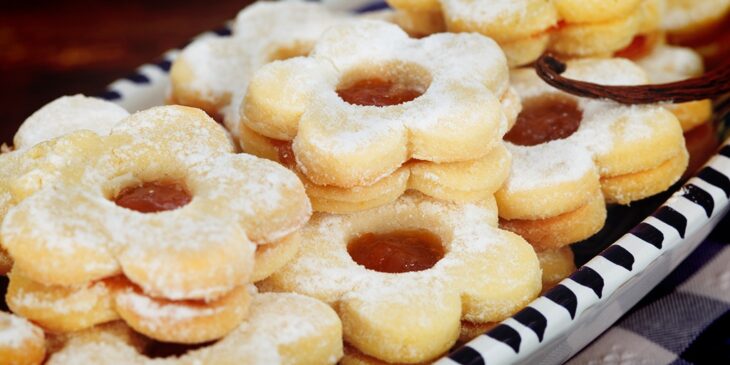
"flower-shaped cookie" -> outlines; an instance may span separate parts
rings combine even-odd
[[[624,204],[664,191],[679,179],[687,165],[688,158],[680,125],[673,114],[660,106],[624,106],[611,102],[573,97],[550,87],[539,78],[533,69],[520,69],[512,72],[511,79],[523,100],[524,108],[515,126],[505,137],[513,157],[512,173],[496,196],[502,226],[523,236],[538,249],[555,248],[584,239],[596,232],[603,226],[605,218],[605,202]],[[641,68],[626,59],[587,59],[568,62],[566,77],[608,85],[634,85],[647,83],[647,77]]]
[[[172,65],[171,72],[171,102],[202,108],[210,115],[223,118],[224,123],[231,134],[237,139],[239,131],[238,105],[253,73],[267,62],[308,54],[317,39],[325,29],[346,19],[345,15],[330,11],[322,4],[299,1],[287,1],[285,2],[258,2],[242,10],[237,16],[233,26],[233,34],[229,37],[207,37],[194,41],[183,50]],[[228,108],[231,103],[235,116],[229,114]]]
[[[500,321],[517,311],[540,292],[541,281],[538,260],[531,246],[518,236],[494,227],[497,221],[494,200],[473,204],[458,204],[442,202],[414,193],[404,195],[394,202],[371,210],[345,215],[316,215],[303,231],[303,245],[297,257],[261,284],[264,290],[296,292],[320,299],[333,306],[342,320],[345,342],[356,349],[359,354],[345,356],[368,356],[391,363],[419,363],[431,360],[447,351],[458,338],[462,321],[480,323]]]
[[[113,323],[93,328],[74,335],[55,353],[48,360],[47,365],[82,364],[156,364],[163,358],[167,364],[233,364],[256,365],[283,364],[335,364],[343,356],[341,323],[332,309],[317,300],[293,294],[254,294],[249,319],[221,340],[201,347],[189,348],[180,348],[142,338],[122,323]]]
[[[319,40],[310,56],[271,63],[261,68],[251,81],[242,110],[242,142],[244,150],[256,149],[257,139],[267,139],[271,149],[278,146],[286,151],[289,161],[312,185],[353,190],[372,186],[401,172],[407,176],[408,161],[429,162],[424,169],[454,163],[473,163],[487,157],[501,147],[501,137],[510,123],[503,108],[519,109],[519,104],[510,95],[505,58],[498,46],[488,38],[473,34],[438,34],[420,40],[412,39],[396,26],[378,21],[362,20],[330,28]],[[484,188],[466,183],[458,188],[463,191],[479,190]],[[493,173],[501,171],[495,163],[491,165]],[[336,200],[347,201],[346,197],[338,196]],[[486,171],[483,163],[478,171]]]
[[[21,158],[21,150],[26,150],[42,142],[79,130],[89,130],[104,135],[109,133],[114,125],[130,114],[114,103],[81,95],[61,97],[47,104],[24,121],[14,136],[14,151],[7,153],[0,154],[0,222],[3,219],[8,209],[15,203],[11,193],[9,184],[14,178],[45,164],[49,170],[55,161]],[[38,148],[56,148],[58,154],[63,154],[64,158],[55,162],[63,161],[69,165],[84,164],[83,157],[79,152],[79,148],[71,147],[69,143],[54,143]],[[12,261],[3,248],[0,246],[0,275],[9,271],[12,265]],[[47,152],[37,152],[43,154]]]
[[[119,123],[108,137],[101,137],[91,132],[78,132],[30,149],[23,158],[47,161],[11,181],[13,197],[19,203],[8,211],[2,226],[2,244],[15,262],[14,269],[38,284],[72,287],[88,285],[100,280],[123,275],[124,296],[118,293],[116,307],[121,316],[137,329],[157,339],[197,342],[220,337],[236,326],[244,316],[248,297],[242,286],[251,281],[255,244],[296,245],[295,232],[309,217],[310,207],[301,184],[295,175],[273,163],[245,155],[235,155],[225,131],[200,110],[184,107],[159,107],[137,113]],[[155,314],[143,310],[145,300],[164,306],[179,301],[195,301],[200,311],[212,316],[218,312],[207,306],[225,303],[236,316],[216,331],[168,331],[161,325],[145,326],[144,320]],[[85,159],[85,163],[69,165],[62,154],[54,154],[57,145],[67,146]],[[198,314],[171,319],[172,327],[187,323],[195,325]],[[119,300],[131,297],[126,308]],[[292,255],[294,250],[284,249],[285,253]]]

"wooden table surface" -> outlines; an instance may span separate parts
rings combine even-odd
[[[88,0],[42,1],[0,1],[0,124],[0,142],[11,142],[14,133],[25,118],[45,104],[60,96],[81,93],[89,95],[99,94],[110,81],[128,74],[138,66],[157,58],[166,50],[180,46],[201,32],[219,27],[224,21],[234,18],[237,12],[253,1],[231,0],[204,1],[198,0],[164,0],[92,1]]]

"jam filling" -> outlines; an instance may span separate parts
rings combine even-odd
[[[401,230],[384,233],[365,233],[351,240],[348,245],[348,252],[354,261],[370,270],[387,273],[400,273],[427,270],[435,265],[438,261],[444,257],[445,252],[440,237],[426,230],[419,229],[415,230]]]
[[[366,79],[358,81],[348,87],[337,90],[338,95],[345,101],[353,105],[368,106],[377,106],[379,107],[397,105],[411,101],[423,94],[421,91],[387,80],[376,78],[371,79]]]
[[[555,94],[549,94],[526,99],[523,103],[523,110],[519,115],[513,128],[505,135],[504,139],[515,144],[525,146],[532,146],[551,141],[565,138],[573,134],[578,128],[582,119],[582,113],[578,107],[577,102],[572,98]]]
[[[184,355],[191,351],[199,349],[215,344],[218,341],[213,341],[197,344],[183,344],[162,342],[150,339],[145,344],[142,350],[142,354],[150,358],[160,358],[179,357]]]
[[[144,213],[149,213],[173,210],[187,205],[193,198],[182,185],[175,183],[155,181],[157,182],[146,182],[140,185],[126,188],[121,191],[114,200],[117,205],[129,209]]]
[[[637,60],[646,56],[650,54],[655,45],[657,41],[656,36],[640,35],[636,35],[633,39],[630,45],[623,49],[616,52],[614,56],[619,57],[627,58],[633,60]]]
[[[294,168],[296,165],[296,158],[293,151],[292,146],[292,141],[285,141],[273,139],[269,139],[271,144],[277,152],[279,162],[283,165],[289,168]]]

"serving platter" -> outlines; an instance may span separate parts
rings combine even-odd
[[[518,313],[440,360],[436,364],[558,364],[567,360],[613,324],[666,276],[699,245],[730,208],[730,139],[728,139],[714,156],[689,180],[666,193],[635,203],[628,207],[614,207],[609,209],[609,220],[601,232],[585,242],[574,245],[578,270]],[[155,62],[143,65],[127,77],[111,83],[101,97],[114,102],[132,112],[164,104],[169,82],[168,71],[179,50],[171,50]],[[386,5],[381,1],[324,1],[335,8],[361,12],[382,9]],[[231,35],[229,28],[225,26],[217,30],[202,34],[198,37],[218,37]]]

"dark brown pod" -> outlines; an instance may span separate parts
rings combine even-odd
[[[549,54],[545,54],[536,61],[535,68],[540,78],[550,85],[567,93],[581,97],[612,100],[622,104],[652,104],[660,102],[678,103],[706,99],[711,99],[730,92],[730,63],[718,68],[699,77],[671,83],[628,86],[610,86],[575,80],[566,78],[560,75],[566,70],[566,64]]]

